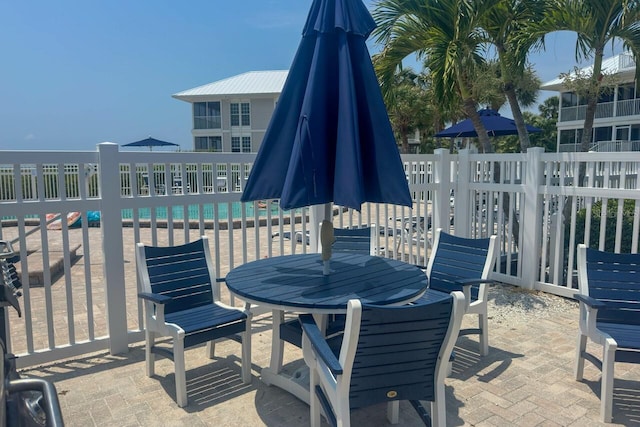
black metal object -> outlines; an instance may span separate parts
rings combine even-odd
[[[60,427],[64,425],[56,390],[53,384],[43,379],[21,378],[16,369],[15,356],[7,352],[6,343],[6,328],[4,308],[11,306],[21,315],[18,299],[21,295],[20,289],[22,285],[14,265],[20,259],[14,253],[10,242],[0,240],[0,344],[3,362],[0,368],[0,426],[17,426],[21,427],[42,426]]]

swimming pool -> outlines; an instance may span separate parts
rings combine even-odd
[[[244,204],[246,216],[249,218],[255,216],[254,202],[247,203],[233,202],[231,205],[231,219],[238,219],[242,218],[242,209]],[[202,204],[203,220],[216,220],[214,212],[214,204]],[[189,220],[200,220],[200,205],[187,205],[187,214]],[[229,220],[229,203],[220,203],[218,208],[219,220]],[[183,206],[173,206],[171,211],[173,220],[183,220],[185,211]],[[155,208],[155,219],[166,220],[168,211],[167,207],[159,207]],[[150,219],[152,208],[139,208],[138,213],[139,219]],[[122,209],[122,219],[133,219],[133,209]],[[270,206],[271,215],[278,215],[279,211],[279,207],[277,203],[271,203]],[[267,208],[258,208],[258,217],[267,217]]]
[[[242,219],[242,205],[244,204],[247,219],[253,217],[255,211],[253,202],[244,203],[238,202],[231,202],[232,214],[231,219]],[[215,219],[214,210],[214,204],[203,204],[203,220],[211,220]],[[188,205],[187,209],[188,219],[191,221],[199,220],[199,205]],[[228,203],[220,203],[218,208],[219,220],[229,220]],[[175,220],[184,220],[184,206],[172,206],[172,218]],[[163,220],[167,220],[167,207],[159,207],[155,208],[155,219]],[[150,219],[152,208],[138,208],[138,215],[139,219],[144,220]],[[122,209],[122,220],[133,220],[133,209]],[[279,204],[273,201],[270,205],[271,215],[275,216],[279,215]],[[267,210],[265,205],[263,208],[258,207],[258,217],[267,217]],[[95,213],[95,225],[99,224],[100,218],[100,211],[90,211],[90,213]],[[0,220],[5,221],[14,221],[18,218],[11,216],[1,216]],[[38,219],[39,215],[26,215],[25,219]],[[291,211],[283,211],[285,215]]]

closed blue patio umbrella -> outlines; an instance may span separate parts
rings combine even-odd
[[[412,204],[403,167],[365,40],[376,25],[361,0],[314,0],[303,30],[303,36],[282,92],[252,169],[242,196],[243,201],[278,198],[283,210],[332,202],[359,210],[363,202],[387,203],[408,206]]]
[[[509,118],[501,116],[496,110],[487,108],[477,111],[482,121],[489,136],[494,136],[517,135],[518,133],[516,126],[515,121]],[[436,134],[435,137],[447,137],[451,138],[462,137],[477,137],[477,133],[470,118],[462,121]],[[528,133],[536,133],[541,132],[541,129],[530,125],[526,125]]]

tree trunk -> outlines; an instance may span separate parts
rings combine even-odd
[[[491,143],[487,134],[486,128],[481,120],[476,108],[476,102],[471,98],[465,98],[464,103],[464,108],[465,112],[472,122],[476,131],[481,147],[484,153],[493,153],[493,148]]]
[[[590,78],[591,82],[589,90],[582,137],[581,142],[581,152],[587,152],[590,150],[592,143],[593,125],[600,91],[603,54],[603,47],[595,48],[593,73]]]
[[[530,146],[530,141],[522,113],[518,102],[514,85],[509,82],[505,84],[504,91],[510,105],[513,117],[518,133],[520,144],[521,153],[525,153]]]
[[[402,137],[401,135],[402,141],[402,153],[404,154],[408,154],[409,152],[409,147],[408,136],[406,132],[403,132]]]
[[[593,125],[599,96],[600,92],[602,64],[604,47],[599,47],[595,49],[594,60],[593,73],[591,77],[591,83],[589,91],[582,136],[580,146],[580,152],[588,152],[592,144]],[[586,175],[586,163],[580,162],[578,170],[578,176],[573,178],[578,181],[573,185],[580,186]],[[572,204],[570,201],[570,197],[566,197],[565,204],[563,211],[563,220],[568,220],[571,214]]]

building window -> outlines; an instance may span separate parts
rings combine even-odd
[[[605,103],[612,102],[614,101],[614,97],[615,91],[611,88],[604,88],[602,92],[600,94],[598,98],[598,103]]]
[[[230,103],[230,122],[231,126],[250,126],[250,103]]]
[[[234,136],[231,139],[231,151],[237,153],[241,153],[239,152],[246,153],[251,152],[251,137],[245,136],[242,137]]]
[[[611,141],[612,139],[612,127],[610,126],[607,126],[603,127],[598,127],[594,128],[593,141],[593,142],[606,141]]]
[[[575,93],[569,92],[565,92],[561,94],[561,107],[563,108],[570,107],[574,107],[578,105],[578,101],[577,96]]]
[[[206,137],[195,137],[195,151],[201,151],[222,152],[222,136],[208,136]]]
[[[633,83],[629,83],[631,84],[624,84],[619,86],[618,89],[618,99],[619,101],[626,100],[630,100],[636,98],[636,94],[635,87]]]
[[[575,144],[578,142],[576,138],[576,131],[574,130],[562,130],[560,133],[560,144]]]
[[[220,102],[197,102],[193,104],[194,106],[194,129],[221,129],[221,111]]]
[[[241,152],[240,141],[240,137],[234,137],[231,137],[231,152],[237,153]]]

